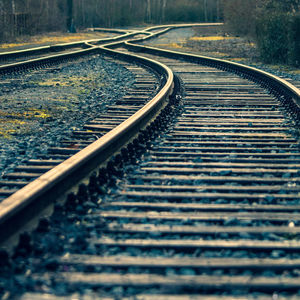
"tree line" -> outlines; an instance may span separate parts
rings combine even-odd
[[[261,57],[265,63],[282,63],[296,66],[300,66],[300,0],[223,0],[224,8],[224,19],[229,30],[239,35],[248,36],[256,41]]]
[[[76,26],[79,29],[90,27],[112,27],[125,26],[146,23],[158,24],[172,22],[211,22],[218,21],[222,18],[221,5],[221,0],[0,0],[0,25],[2,29],[0,33],[0,41],[6,41],[19,35],[40,33],[44,32],[55,31],[74,30]]]
[[[29,35],[46,32],[57,31],[75,31],[75,28],[81,29],[91,27],[113,27],[126,26],[147,23],[157,24],[183,22],[212,22],[225,20],[228,29],[236,34],[248,36],[256,41],[262,58],[267,63],[285,63],[300,66],[300,0],[0,0],[0,42],[6,42],[12,40],[21,35]]]

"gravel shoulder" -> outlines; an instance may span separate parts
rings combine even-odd
[[[45,153],[49,147],[58,145],[59,140],[72,131],[81,128],[86,122],[105,110],[106,106],[123,96],[134,81],[134,77],[127,69],[116,63],[105,60],[98,54],[67,63],[63,63],[46,69],[28,71],[18,75],[5,75],[0,82],[0,174],[2,175],[12,170],[23,161],[32,158],[41,153]]]

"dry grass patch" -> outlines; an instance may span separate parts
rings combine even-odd
[[[168,44],[156,44],[155,47],[166,48],[181,49],[183,48],[183,45],[182,44],[174,43],[170,43]]]
[[[16,119],[4,119],[0,118],[0,136],[3,138],[10,139],[13,134],[14,134],[21,129],[20,128],[26,124],[26,123],[27,122]]]
[[[203,36],[197,37],[199,36],[193,36],[195,37],[191,37],[190,40],[195,41],[216,41],[225,40],[234,39],[234,37],[230,37],[218,36]]]
[[[97,32],[82,32],[73,34],[69,33],[51,33],[48,35],[43,35],[29,36],[17,38],[14,43],[8,43],[0,44],[0,50],[3,50],[27,46],[33,46],[33,44],[37,46],[42,45],[51,44],[68,43],[77,41],[88,40],[106,38],[109,34]]]

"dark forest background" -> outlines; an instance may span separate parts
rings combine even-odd
[[[300,0],[224,0],[224,17],[228,31],[236,35],[245,36],[256,43],[262,60],[267,63],[277,63],[288,64],[296,66],[300,66]]]
[[[0,40],[7,39],[15,36],[27,34],[33,34],[51,31],[62,31],[70,28],[71,22],[78,28],[97,27],[113,27],[133,25],[145,23],[158,24],[172,22],[194,22],[203,21],[214,22],[220,19],[220,4],[221,0],[0,0],[0,25],[1,27]]]
[[[225,21],[227,32],[241,36],[245,36],[256,43],[263,61],[270,63],[277,62],[300,66],[300,0],[0,0],[0,43],[15,40],[18,36],[39,34],[44,32],[59,31],[63,32],[92,27],[118,27],[143,24],[156,24],[186,22],[214,22]]]

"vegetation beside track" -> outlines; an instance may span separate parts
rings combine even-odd
[[[158,24],[180,22],[214,22],[219,20],[221,16],[220,0],[149,0],[145,1],[137,0],[62,0],[11,0],[0,2],[0,42],[4,42],[8,40],[15,40],[17,36],[30,35],[55,31],[64,31],[74,32],[79,29],[94,27],[113,27],[134,25],[145,23]]]
[[[39,34],[30,36],[28,35],[17,37],[14,42],[0,43],[0,53],[5,52],[24,49],[36,47],[65,43],[69,43],[78,41],[96,39],[100,39],[105,38],[112,35],[112,33],[94,32],[85,31],[81,31],[77,33],[72,33],[52,32],[43,34]]]
[[[24,73],[15,78],[14,74],[3,75],[3,80],[0,85],[0,164],[0,173],[4,174],[23,160],[34,158],[37,153],[45,153],[49,147],[55,145],[71,131],[80,128],[86,121],[105,109],[105,106],[124,94],[128,86],[132,84],[133,80],[131,73],[118,65],[105,60],[98,56],[92,56],[83,58],[76,61],[61,63],[56,66]]]
[[[154,46],[178,51],[191,53],[228,60],[248,65],[254,65],[260,68],[266,68],[271,72],[278,72],[283,73],[287,76],[296,76],[294,80],[300,80],[300,72],[299,68],[283,63],[274,63],[266,64],[262,59],[261,61],[259,50],[256,42],[247,36],[241,36],[229,35],[227,28],[208,28],[194,27],[188,34],[187,29],[179,29],[175,31],[179,33],[171,32],[154,40],[148,41]]]
[[[266,63],[275,63],[288,64],[296,67],[300,67],[300,42],[299,38],[300,32],[300,0],[258,0],[254,1],[250,0],[226,0],[224,3],[224,14],[225,22],[229,31],[240,36],[245,36],[256,41],[257,47],[259,51],[262,61]]]

